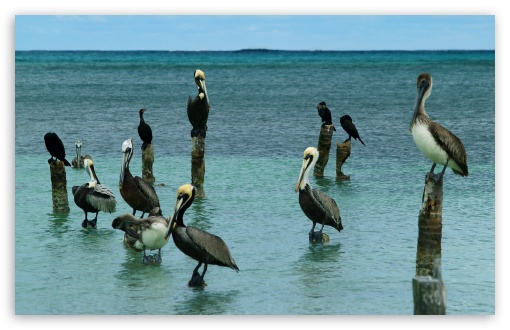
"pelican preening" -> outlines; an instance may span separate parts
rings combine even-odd
[[[331,112],[324,101],[323,101],[319,103],[318,102],[317,107],[318,113],[322,120],[322,126],[321,124],[322,129],[325,125],[333,125],[333,130],[336,131],[336,129],[332,122],[332,117]]]
[[[313,147],[308,147],[304,152],[304,159],[295,191],[299,193],[299,203],[301,208],[305,214],[313,223],[312,229],[309,233],[309,237],[310,241],[322,240],[322,231],[325,225],[331,226],[340,232],[343,228],[339,209],[335,201],[327,195],[318,189],[314,189],[310,186],[309,175],[311,170],[315,165],[319,156],[318,150]],[[317,223],[323,225],[318,233],[314,232],[314,229]]]
[[[447,129],[435,122],[431,120],[425,112],[424,106],[426,99],[430,96],[432,87],[432,78],[430,74],[426,73],[421,73],[417,79],[417,97],[413,116],[409,129],[418,148],[433,164],[428,175],[432,175],[436,182],[440,182],[447,167],[451,167],[454,173],[463,176],[468,176],[467,155],[462,141]],[[434,173],[434,169],[437,164],[445,165],[438,178]]]
[[[140,111],[139,109],[140,122],[138,128],[138,132],[139,136],[143,143],[141,147],[142,151],[146,149],[148,145],[152,143],[152,130],[150,126],[144,121],[143,115],[146,110],[147,109],[141,109]]]
[[[125,232],[124,237],[124,242],[133,249],[137,251],[143,251],[143,263],[161,263],[161,248],[167,244],[168,240],[167,232],[170,218],[167,219],[163,217],[159,207],[155,207],[146,219],[139,219],[128,213],[123,214],[113,220],[112,225],[113,228],[121,230]],[[158,250],[158,254],[154,256],[146,256],[146,249],[151,250]]]
[[[90,181],[79,186],[73,186],[72,191],[76,205],[82,209],[85,214],[85,218],[82,223],[82,227],[87,228],[95,228],[97,223],[97,218],[99,211],[107,212],[111,213],[116,211],[116,200],[113,191],[101,184],[95,172],[93,160],[89,159],[85,159],[84,162],[86,171],[90,176]],[[96,213],[94,220],[88,220],[87,215],[88,212]]]
[[[133,217],[137,210],[142,212],[141,218],[143,218],[144,214],[150,212],[155,207],[160,207],[159,199],[154,188],[148,183],[138,176],[133,177],[129,169],[129,164],[133,154],[133,144],[131,139],[128,139],[123,142],[122,149],[123,155],[122,164],[119,182],[119,187],[120,193],[125,202],[133,209]]]
[[[84,160],[87,159],[92,159],[89,155],[81,156],[81,150],[82,144],[80,140],[77,140],[75,144],[75,148],[76,154],[75,158],[73,158],[72,163],[71,161],[73,167],[76,168],[83,168],[84,166]]]
[[[44,139],[46,147],[51,156],[47,163],[54,163],[58,160],[62,161],[66,167],[71,165],[65,158],[66,155],[64,146],[61,140],[56,133],[52,132],[45,133]]]
[[[207,123],[210,105],[206,87],[205,78],[205,74],[200,70],[195,70],[194,75],[194,81],[198,88],[198,95],[194,98],[188,97],[187,102],[187,114],[192,127],[191,133],[191,137],[195,137],[200,135],[204,138],[206,137]]]
[[[360,141],[364,146],[365,144],[361,139],[357,130],[356,126],[353,124],[352,119],[349,115],[345,115],[340,118],[340,123],[343,129],[347,132],[349,136],[344,142],[348,141],[347,140],[351,140],[352,137]]]
[[[190,184],[185,184],[178,188],[176,201],[173,214],[166,238],[172,235],[175,245],[185,254],[199,262],[193,272],[192,277],[188,284],[190,286],[202,286],[204,283],[203,279],[209,264],[228,267],[238,272],[239,269],[231,255],[227,246],[221,238],[217,236],[191,226],[186,226],[183,222],[183,216],[185,212],[193,202],[196,194],[196,188]],[[204,264],[203,273],[199,275],[198,270],[202,264]]]

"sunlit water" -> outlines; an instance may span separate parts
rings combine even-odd
[[[16,52],[15,285],[15,312],[19,314],[413,314],[412,279],[415,275],[417,225],[425,175],[431,164],[417,149],[408,130],[416,93],[415,80],[420,72],[430,72],[434,80],[433,92],[426,105],[427,113],[462,139],[468,153],[469,177],[462,178],[447,170],[444,183],[442,255],[443,279],[447,289],[447,314],[495,314],[495,217],[494,52],[362,52],[358,53],[312,52],[200,52],[196,53],[136,52]],[[130,169],[136,175],[141,175],[141,144],[137,132],[139,108],[147,107],[145,117],[154,134],[156,188],[165,217],[171,214],[177,188],[191,179],[191,128],[185,112],[186,97],[197,93],[192,78],[196,67],[205,71],[211,106],[206,143],[205,198],[198,198],[185,215],[185,222],[223,237],[241,271],[210,265],[205,277],[208,286],[200,290],[186,287],[196,262],[182,254],[171,241],[163,248],[161,265],[143,265],[140,254],[129,249],[122,242],[123,232],[111,228],[113,218],[130,210],[118,191],[122,141],[132,137],[136,147]],[[61,215],[52,211],[50,175],[43,135],[54,130],[64,142],[69,162],[73,158],[74,142],[79,138],[83,143],[82,153],[92,155],[100,181],[114,190],[118,207],[114,214],[99,213],[97,230],[82,229],[83,213],[72,200],[71,187],[89,180],[83,169],[66,168],[70,213]],[[321,124],[315,105],[326,100],[337,128],[324,178],[311,178],[311,184],[329,194],[339,203],[344,230],[340,233],[326,226],[330,241],[324,244],[310,244],[307,237],[312,223],[302,214],[295,189],[305,147],[316,146]],[[335,144],[347,138],[339,123],[339,116],[350,113],[367,147],[353,140],[351,155],[342,169],[352,180],[338,183],[335,178]]]

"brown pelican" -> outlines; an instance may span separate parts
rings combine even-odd
[[[359,140],[364,146],[365,144],[361,139],[359,136],[356,126],[353,124],[352,119],[349,115],[345,115],[340,118],[340,123],[343,129],[348,133],[349,137],[349,138],[344,141],[345,143],[347,140],[351,140],[351,137],[353,137],[357,140]]]
[[[125,202],[131,207],[133,208],[133,217],[138,210],[142,212],[141,218],[143,218],[144,214],[150,212],[155,207],[160,207],[159,199],[154,188],[148,183],[138,176],[133,177],[129,169],[129,164],[133,154],[133,147],[132,140],[128,139],[123,142],[122,148],[123,156],[119,184],[120,193]]]
[[[322,231],[325,225],[331,226],[339,231],[343,230],[339,208],[334,200],[318,189],[314,189],[310,186],[309,177],[310,172],[314,167],[319,155],[317,149],[313,147],[308,147],[304,152],[304,159],[295,191],[299,191],[299,203],[301,208],[305,214],[313,223],[312,229],[309,233],[309,237],[310,241],[322,240]],[[322,224],[321,230],[317,233],[313,231],[317,223]]]
[[[331,112],[324,101],[318,103],[317,106],[318,113],[322,120],[322,126],[321,124],[322,129],[325,125],[333,125],[333,130],[337,131],[332,122],[332,119]]]
[[[196,194],[196,188],[190,184],[180,186],[177,192],[177,199],[175,204],[174,211],[168,231],[166,235],[167,239],[171,235],[176,246],[185,254],[199,262],[194,270],[191,279],[188,283],[189,286],[202,286],[204,283],[203,279],[207,269],[208,264],[229,267],[237,272],[239,269],[231,255],[227,246],[221,238],[217,236],[191,226],[186,226],[183,222],[183,216],[185,212],[193,202]],[[205,264],[201,275],[197,272],[201,264]]]
[[[91,157],[89,155],[81,156],[81,148],[82,144],[80,140],[77,140],[75,144],[76,155],[73,159],[71,163],[74,168],[83,168],[84,166],[84,159],[91,159]]]
[[[432,175],[436,182],[440,182],[447,167],[451,167],[454,173],[463,176],[468,176],[467,155],[462,141],[447,129],[435,122],[431,120],[425,112],[424,106],[426,99],[430,96],[432,87],[432,78],[430,74],[426,73],[421,73],[417,79],[417,97],[414,112],[409,130],[412,134],[414,141],[418,148],[433,164],[428,175]],[[444,165],[442,172],[438,176],[434,175],[434,169],[437,164]]]
[[[143,263],[161,263],[161,248],[167,244],[168,240],[167,235],[170,217],[167,219],[163,217],[159,207],[155,207],[146,219],[140,219],[135,217],[130,213],[123,214],[113,220],[112,225],[113,228],[121,230],[125,232],[124,237],[124,242],[133,249],[137,251],[143,251]],[[146,256],[146,249],[151,250],[158,250],[158,254],[154,256]]]
[[[192,124],[191,137],[195,137],[200,135],[204,138],[206,137],[207,123],[210,105],[206,87],[205,78],[205,74],[200,70],[195,70],[194,75],[195,84],[197,85],[198,89],[198,95],[194,98],[188,97],[187,102],[187,113],[190,123]]]
[[[96,227],[98,212],[100,211],[112,213],[116,211],[116,201],[113,192],[111,190],[100,183],[95,172],[93,161],[89,159],[84,160],[86,170],[90,177],[90,181],[80,186],[73,186],[72,191],[76,205],[84,211],[85,215],[85,219],[82,223],[82,227],[87,228],[94,228]],[[88,220],[87,215],[88,212],[92,212],[96,213],[94,220]]]
[[[146,149],[148,145],[152,143],[152,130],[150,126],[144,121],[143,115],[146,110],[147,109],[142,109],[139,111],[140,121],[138,128],[138,133],[140,137],[143,142],[141,149],[144,150]]]
[[[47,163],[55,163],[57,159],[63,161],[66,167],[71,165],[65,158],[66,155],[64,146],[61,140],[56,133],[52,132],[45,133],[44,139],[46,147],[51,156]]]

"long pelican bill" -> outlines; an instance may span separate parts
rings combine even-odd
[[[132,149],[133,147],[132,143],[132,139],[128,139],[123,142],[122,149],[123,154],[121,170],[119,180],[119,186],[122,190],[122,187],[124,179],[124,173],[127,165],[130,160],[130,157],[132,153]]]
[[[178,195],[174,208],[172,217],[166,233],[165,235],[165,239],[169,239],[168,238],[177,224],[177,217],[179,212],[182,207],[184,202],[183,197],[182,195]]]
[[[312,157],[310,154],[308,154],[304,157],[302,167],[300,172],[299,177],[295,190],[295,192],[298,192],[300,186],[304,176],[304,174],[306,170],[310,164]]]

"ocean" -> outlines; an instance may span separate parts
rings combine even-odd
[[[412,279],[415,275],[418,221],[425,176],[432,164],[417,148],[408,130],[416,97],[416,79],[422,71],[432,74],[434,85],[425,108],[430,117],[456,134],[463,142],[468,155],[469,177],[456,176],[449,168],[444,178],[442,249],[442,270],[446,291],[446,313],[452,315],[495,315],[495,51],[395,51],[353,52],[246,50],[230,52],[98,51],[15,51],[15,314],[24,315],[220,314],[225,315],[413,315]],[[241,271],[211,265],[206,272],[204,289],[188,288],[187,283],[197,263],[179,251],[171,240],[162,250],[162,264],[143,265],[141,255],[123,244],[123,232],[113,229],[110,222],[118,215],[132,211],[120,195],[118,186],[124,139],[133,138],[134,154],[130,167],[132,174],[141,176],[141,142],[137,132],[140,108],[146,108],[145,117],[153,132],[155,186],[164,216],[171,216],[178,186],[191,182],[191,127],[186,114],[186,98],[198,93],[192,77],[195,69],[204,71],[211,105],[206,139],[204,197],[196,199],[184,216],[184,222],[223,237]],[[84,169],[66,168],[70,213],[57,213],[52,210],[50,171],[43,136],[53,130],[64,142],[68,161],[73,160],[75,140],[82,140],[82,153],[92,156],[100,182],[113,190],[117,201],[116,213],[99,213],[97,229],[82,229],[83,211],[75,205],[70,188],[90,180]],[[311,176],[311,185],[329,194],[339,205],[344,231],[324,227],[331,240],[323,244],[310,244],[307,237],[312,224],[301,211],[295,190],[304,151],[308,146],[317,146],[321,123],[315,105],[324,100],[330,109],[336,129],[323,179]],[[336,145],[348,137],[338,121],[343,114],[350,114],[366,146],[352,139],[351,155],[341,169],[351,180],[337,182],[335,173]]]

